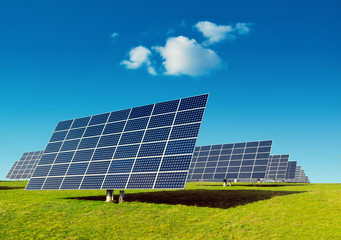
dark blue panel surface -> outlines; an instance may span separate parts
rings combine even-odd
[[[126,184],[129,176],[129,174],[123,174],[119,175],[107,175],[103,184],[103,189],[125,189]]]
[[[140,145],[138,144],[135,145],[119,146],[118,146],[114,156],[114,159],[127,158],[135,158],[136,155]]]
[[[64,142],[56,142],[52,143],[49,143],[46,148],[44,152],[45,153],[49,153],[58,152],[61,146],[61,144]]]
[[[165,113],[174,112],[177,110],[178,106],[180,100],[175,100],[171,101],[165,102],[155,104],[154,110],[153,111],[153,115],[161,114]]]
[[[128,120],[126,125],[124,131],[129,131],[140,130],[145,129],[149,120],[149,118],[147,117],[145,118],[140,118],[136,119]]]
[[[171,127],[165,127],[163,128],[151,129],[147,130],[144,137],[143,142],[163,141],[167,140],[171,129]]]
[[[84,138],[83,138],[80,143],[78,147],[78,149],[95,148],[97,145],[99,138],[99,136],[96,137]]]
[[[151,156],[155,156],[162,155],[163,154],[166,143],[167,142],[158,142],[154,143],[150,143],[142,144],[139,151],[138,156],[139,157]]]
[[[66,135],[68,132],[69,131],[62,131],[58,132],[55,132],[52,136],[50,140],[50,142],[61,141],[65,139]]]
[[[74,151],[69,151],[71,152],[60,152],[56,158],[55,163],[67,163],[71,162],[72,158],[74,154]]]
[[[89,126],[94,125],[105,123],[106,123],[110,113],[103,113],[105,114],[101,114],[92,116],[92,117],[90,121]]]
[[[133,164],[135,160],[136,159],[126,159],[122,160],[116,160],[112,161],[110,166],[109,169],[108,174],[113,173],[130,173],[132,169]]]
[[[78,189],[82,181],[83,177],[84,176],[75,176],[71,177],[65,177],[61,186],[60,189]]]
[[[126,110],[117,111],[115,112],[111,112],[110,116],[108,120],[108,122],[113,122],[117,121],[126,120],[128,118],[130,111],[130,109],[126,109]]]
[[[71,163],[68,170],[66,175],[84,175],[89,164],[89,162],[82,162],[80,163]]]
[[[26,190],[40,190],[42,187],[45,181],[45,178],[31,178],[29,182],[26,187]]]
[[[111,159],[113,156],[115,149],[115,147],[105,147],[107,148],[102,148],[96,149],[92,159],[92,161],[99,160],[104,160]]]
[[[47,190],[55,190],[59,189],[60,186],[62,181],[63,181],[63,177],[55,177],[51,178],[47,177],[42,189]]]
[[[62,149],[61,147],[60,151],[65,151],[76,150],[80,141],[80,139],[73,139],[75,140],[64,141],[63,144]]]
[[[208,94],[203,95],[197,96],[181,99],[181,100],[179,108],[179,112],[180,111],[188,109],[197,108],[205,107],[208,98]]]
[[[150,119],[150,121],[148,125],[148,128],[154,128],[159,127],[168,126],[172,125],[173,121],[174,121],[175,113],[169,113],[171,114],[166,114],[154,116],[153,115]]]
[[[170,171],[183,170],[187,170],[191,161],[191,155],[183,155],[181,156],[173,156],[163,157],[162,163],[161,166],[160,171]]]
[[[63,176],[65,175],[68,168],[69,164],[60,164],[56,165],[53,165],[50,171],[48,176]]]
[[[196,122],[200,122],[202,119],[204,111],[204,109],[197,109],[195,110],[190,110],[182,112],[179,112],[176,117],[175,122],[174,124],[176,125],[181,124],[192,123]]]
[[[102,185],[105,175],[96,175],[92,176],[85,176],[82,183],[80,187],[80,189],[100,189]]]
[[[145,131],[143,129],[142,131],[126,132],[122,134],[119,145],[123,145],[137,143],[141,142]]]
[[[82,150],[76,151],[76,154],[75,154],[73,159],[72,162],[91,161],[90,160],[93,154],[94,150],[92,149],[88,150]]]
[[[104,125],[95,125],[97,126],[92,126],[87,128],[85,132],[83,137],[87,137],[101,135],[104,127]]]
[[[100,140],[97,147],[115,146],[117,145],[120,138],[121,134],[110,134],[112,135],[107,135],[101,136]]]
[[[133,172],[153,172],[158,171],[159,165],[160,165],[161,157],[155,157],[153,158],[137,158],[134,165]]]
[[[85,128],[79,128],[75,129],[72,129],[69,131],[67,136],[66,139],[71,139],[80,138],[82,137],[85,130]]]
[[[122,132],[124,127],[126,123],[125,121],[120,121],[122,122],[117,122],[108,124],[107,123],[103,132],[103,134],[109,134]]]
[[[156,189],[168,188],[172,189],[173,188],[184,188],[185,184],[185,181],[187,176],[187,172],[174,172],[172,173],[160,173],[158,174],[155,186]]]
[[[140,107],[133,108],[130,114],[129,119],[136,118],[144,117],[147,116],[151,115],[151,114],[154,104],[150,105],[148,105]]]
[[[75,119],[73,123],[71,128],[76,128],[83,127],[87,126],[90,119],[90,117],[83,117],[85,118],[81,118]]]
[[[110,163],[110,161],[98,161],[96,162],[90,162],[90,164],[87,170],[86,174],[106,174],[108,167]]]
[[[54,161],[57,154],[55,153],[51,154],[46,154],[42,156],[40,162],[39,160],[39,165],[50,164],[52,164]]]
[[[198,124],[194,124],[175,126],[173,127],[170,139],[176,139],[187,138],[196,137],[198,134],[200,127],[200,123],[196,123]]]
[[[55,131],[57,131],[69,129],[73,121],[71,120],[66,120],[68,121],[63,121],[58,123],[56,128]]]
[[[180,154],[192,153],[195,146],[196,139],[190,139],[186,140],[181,140],[173,141],[169,141],[166,150],[165,155]]]
[[[127,187],[129,189],[136,189],[151,188],[153,187],[156,175],[156,173],[150,173],[146,174],[132,174],[129,180]]]

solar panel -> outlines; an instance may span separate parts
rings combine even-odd
[[[269,160],[268,168],[267,169],[265,178],[269,180],[281,181],[284,180],[286,175],[289,157],[289,154],[283,154],[279,155],[270,155]]]
[[[230,180],[247,181],[245,182],[256,181],[259,179],[264,179],[267,167],[272,144],[272,140],[262,141],[236,143],[204,146],[196,147],[193,156],[187,181],[221,181],[224,179]]]
[[[296,169],[295,177],[294,182],[305,183],[310,183],[310,182],[309,178],[305,175],[304,169],[303,171],[301,166],[297,166]]]
[[[31,178],[32,175],[34,170],[38,163],[43,153],[43,151],[36,151],[32,152],[27,152],[23,153],[23,154],[19,161],[15,162],[13,166],[10,171],[6,177],[6,178],[13,179],[27,179]]]
[[[13,172],[16,167],[16,166],[18,163],[18,161],[15,161],[13,165],[6,176],[6,178],[8,178],[9,179]]]
[[[287,169],[285,179],[286,182],[289,182],[294,181],[295,177],[296,169],[297,162],[295,161],[288,161]]]
[[[60,122],[59,122],[53,134],[36,169],[26,188],[28,190],[51,189],[159,189],[184,188],[191,160],[207,101],[208,94],[159,103]]]

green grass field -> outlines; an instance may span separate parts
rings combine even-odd
[[[106,192],[102,190],[88,191],[81,190],[71,191],[24,191],[27,182],[21,180],[14,182],[0,182],[0,239],[155,239],[341,239],[341,184],[237,184],[230,187],[223,188],[220,183],[188,183],[185,190],[167,191],[126,191],[125,202],[121,204],[104,202]]]

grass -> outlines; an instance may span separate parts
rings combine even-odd
[[[185,190],[167,191],[154,190],[126,191],[124,204],[105,203],[105,190],[51,191],[24,191],[27,182],[21,181],[13,182],[0,182],[0,239],[155,239],[341,239],[341,184],[236,184],[231,187],[222,188],[221,184],[213,183],[188,183]]]

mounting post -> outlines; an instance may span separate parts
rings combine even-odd
[[[231,179],[229,182],[229,186],[231,186]]]
[[[114,190],[107,190],[106,199],[105,203],[106,202],[113,202],[114,200]]]
[[[117,203],[123,203],[123,200],[125,195],[123,190],[121,190],[120,193],[119,198],[119,202]]]
[[[226,187],[227,185],[227,179],[223,179],[223,187]]]

